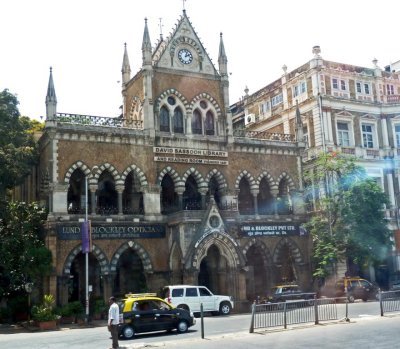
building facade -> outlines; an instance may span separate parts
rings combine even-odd
[[[369,269],[369,277],[386,287],[399,277],[400,263],[399,207],[400,179],[399,165],[400,147],[400,77],[396,70],[396,63],[384,70],[379,67],[376,58],[370,68],[345,64],[324,60],[319,46],[314,46],[313,51],[313,58],[301,66],[289,72],[286,66],[283,67],[283,76],[251,95],[247,92],[243,98],[232,106],[234,129],[253,133],[271,132],[295,134],[296,126],[302,129],[301,139],[306,147],[303,160],[304,166],[308,166],[319,152],[339,152],[357,157],[358,163],[365,168],[368,175],[376,180],[389,197],[390,205],[386,211],[388,225],[393,234],[395,245],[386,263],[379,270]],[[342,277],[346,270],[345,264],[339,272]],[[311,200],[309,208],[312,212],[315,203]]]
[[[122,74],[123,114],[116,118],[58,113],[55,89],[51,70],[46,100],[46,121],[40,144],[40,165],[38,170],[41,198],[49,210],[46,241],[53,255],[54,272],[45,282],[45,291],[56,295],[59,305],[75,300],[84,300],[85,276],[85,256],[81,238],[83,221],[90,220],[92,233],[88,262],[90,296],[106,299],[112,294],[119,296],[129,292],[156,292],[168,284],[199,284],[207,286],[214,292],[233,296],[238,310],[248,309],[248,303],[267,293],[270,287],[280,282],[295,281],[305,289],[311,289],[310,238],[301,226],[308,219],[304,209],[301,154],[304,149],[293,136],[282,132],[265,133],[262,137],[254,133],[234,134],[229,103],[229,84],[226,55],[221,33],[217,70],[207,53],[184,10],[171,35],[152,46],[146,20],[142,43],[142,67],[132,78],[126,45],[123,57]]]

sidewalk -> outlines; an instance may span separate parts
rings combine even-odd
[[[39,327],[35,326],[33,322],[24,321],[19,323],[13,324],[0,324],[0,334],[26,333],[31,332],[38,332],[40,331]],[[107,320],[93,320],[88,324],[84,324],[86,323],[80,324],[76,323],[66,324],[58,324],[58,328],[53,331],[59,331],[73,329],[77,329],[97,327],[107,327]]]

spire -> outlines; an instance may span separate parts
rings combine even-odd
[[[220,34],[219,55],[218,57],[219,69],[221,76],[227,76],[227,62],[228,62],[224,47],[223,38],[222,39],[223,34],[221,32]]]
[[[50,67],[50,73],[47,91],[46,99],[45,104],[46,102],[46,119],[52,119],[55,115],[56,114],[57,100],[54,85],[52,71],[52,67]]]
[[[151,64],[152,58],[152,49],[150,37],[147,24],[147,18],[145,18],[145,25],[143,37],[142,48],[142,54],[143,64]]]
[[[127,83],[130,79],[131,70],[129,60],[127,50],[127,46],[125,42],[124,47],[124,51],[122,68],[121,73],[122,71],[122,83],[123,85]]]

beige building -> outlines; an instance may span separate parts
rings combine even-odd
[[[312,51],[313,57],[303,65],[293,70],[283,66],[283,73],[280,78],[252,94],[246,90],[243,99],[231,106],[235,133],[262,135],[265,132],[274,132],[294,135],[297,127],[301,128],[305,151],[303,159],[305,167],[320,151],[329,152],[336,151],[356,156],[360,165],[364,167],[368,175],[375,178],[390,198],[390,205],[387,209],[388,224],[396,243],[388,262],[378,270],[368,270],[369,277],[387,287],[394,279],[398,278],[400,267],[400,241],[398,213],[400,194],[400,176],[399,167],[400,145],[400,75],[396,72],[397,62],[384,70],[380,68],[375,58],[369,68],[328,61],[322,58],[320,46],[315,46]],[[346,266],[338,273],[344,274]],[[309,208],[312,212],[313,201]]]
[[[120,296],[128,292],[158,291],[167,284],[199,284],[207,286],[215,293],[233,295],[237,310],[248,309],[248,304],[257,296],[266,295],[270,287],[281,282],[295,281],[306,290],[311,288],[310,238],[301,226],[308,218],[304,212],[301,155],[302,148],[289,133],[290,127],[280,128],[278,133],[262,135],[234,135],[229,104],[229,84],[226,54],[221,33],[217,69],[211,60],[184,10],[172,34],[153,45],[145,22],[142,45],[142,67],[132,78],[126,45],[123,57],[122,74],[123,113],[120,117],[112,118],[58,113],[53,76],[51,71],[46,101],[47,115],[43,134],[40,140],[41,157],[38,172],[42,199],[49,209],[47,225],[47,243],[53,254],[54,274],[45,281],[45,291],[56,295],[59,304],[85,298],[85,256],[82,252],[81,223],[89,218],[92,228],[92,247],[89,253],[88,263],[91,298],[106,298],[112,294]]]

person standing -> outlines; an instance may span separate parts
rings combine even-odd
[[[111,333],[112,341],[112,348],[119,348],[118,337],[119,312],[119,307],[117,303],[115,301],[115,296],[114,298],[113,296],[109,298],[109,305],[110,303],[108,318],[108,328]]]

